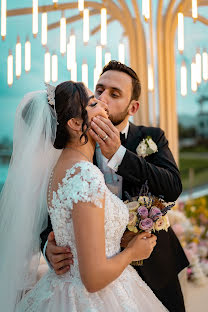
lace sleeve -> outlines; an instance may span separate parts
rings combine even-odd
[[[84,202],[90,202],[96,205],[97,207],[102,208],[102,206],[105,190],[105,182],[102,174],[98,168],[92,164],[88,162],[83,161],[74,165],[71,169],[66,171],[66,175],[62,182],[63,182],[62,187],[58,187],[57,196],[53,197],[53,202],[58,200],[62,206],[68,207],[71,211],[73,208],[73,203],[78,203],[79,201]]]

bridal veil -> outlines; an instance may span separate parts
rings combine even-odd
[[[56,150],[53,145],[55,139],[57,123],[55,112],[48,103],[48,99],[46,91],[39,91],[26,94],[17,109],[15,120],[13,146],[13,152],[10,163],[8,172],[8,176],[0,196],[0,302],[1,310],[5,312],[14,312],[16,304],[24,294],[24,292],[32,287],[35,281],[37,268],[39,263],[40,243],[40,234],[47,226],[48,213],[47,212],[47,193],[48,183],[51,171],[60,156],[61,150]]]

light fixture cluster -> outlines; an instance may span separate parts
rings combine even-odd
[[[71,73],[71,79],[77,82],[76,42],[76,37],[74,32],[72,31],[67,43],[67,20],[63,10],[60,19],[60,53],[62,56],[66,55],[66,67]],[[51,54],[47,45],[48,43],[48,13],[46,11],[41,13],[41,45],[45,48],[44,59],[44,81],[48,83],[49,81],[56,82],[58,79],[58,56],[55,52]],[[94,83],[96,83],[102,70],[103,48],[106,48],[107,44],[107,8],[101,8],[100,13],[100,42],[96,47],[96,64],[94,70]],[[90,39],[90,11],[87,7],[86,9],[84,0],[78,0],[78,8],[82,15],[83,19],[83,42],[86,46]],[[22,63],[22,44],[18,35],[15,52],[15,73],[17,78],[21,77]],[[35,39],[37,37],[39,30],[38,19],[39,13],[38,0],[32,0],[32,33]],[[6,36],[6,11],[7,4],[6,0],[1,0],[1,35],[3,40]],[[13,83],[14,58],[13,60],[12,50],[9,50],[8,61],[7,59],[8,84],[10,87]],[[31,70],[31,44],[28,37],[25,43],[25,71],[28,72]],[[88,87],[88,65],[85,59],[82,65],[82,80]],[[125,63],[125,47],[123,42],[120,42],[118,48],[118,60],[123,63]],[[107,50],[103,58],[106,65],[111,59],[111,53]],[[58,0],[53,0],[54,5],[58,8]]]
[[[195,55],[192,60],[191,67],[191,91],[196,92],[203,79],[204,81],[208,81],[208,55],[206,49],[203,50],[202,55],[199,48],[197,51]],[[186,97],[187,93],[187,67],[185,62],[183,59],[181,66],[181,95]]]

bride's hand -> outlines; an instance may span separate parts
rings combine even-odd
[[[145,259],[149,258],[156,244],[157,237],[155,235],[148,233],[144,232],[142,233],[137,235],[128,243],[127,248],[130,248],[132,253],[132,261],[136,261]]]
[[[46,249],[46,253],[45,253],[47,258],[54,270],[57,275],[61,275],[65,273],[70,270],[70,265],[74,264],[73,263],[73,256],[70,250],[70,247],[59,247],[57,246],[55,241],[54,232],[51,232],[48,237],[48,241]]]

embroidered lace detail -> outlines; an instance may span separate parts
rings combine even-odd
[[[105,184],[103,175],[99,169],[89,162],[83,161],[78,163],[69,170],[67,170],[64,178],[58,188],[57,192],[53,192],[52,207],[48,207],[57,244],[61,246],[70,245],[74,258],[74,264],[66,274],[60,276],[51,271],[46,274],[24,298],[18,306],[16,312],[58,312],[104,312],[108,311],[115,312],[153,312],[151,311],[161,312],[166,310],[143,281],[132,267],[128,266],[118,278],[103,289],[95,293],[89,293],[86,289],[81,280],[79,271],[78,262],[73,225],[71,215],[74,203],[80,201],[93,203],[102,209],[103,198],[105,197],[105,230],[106,256],[111,257],[120,251],[120,241],[127,224],[129,216],[127,208],[119,198],[112,194]]]

